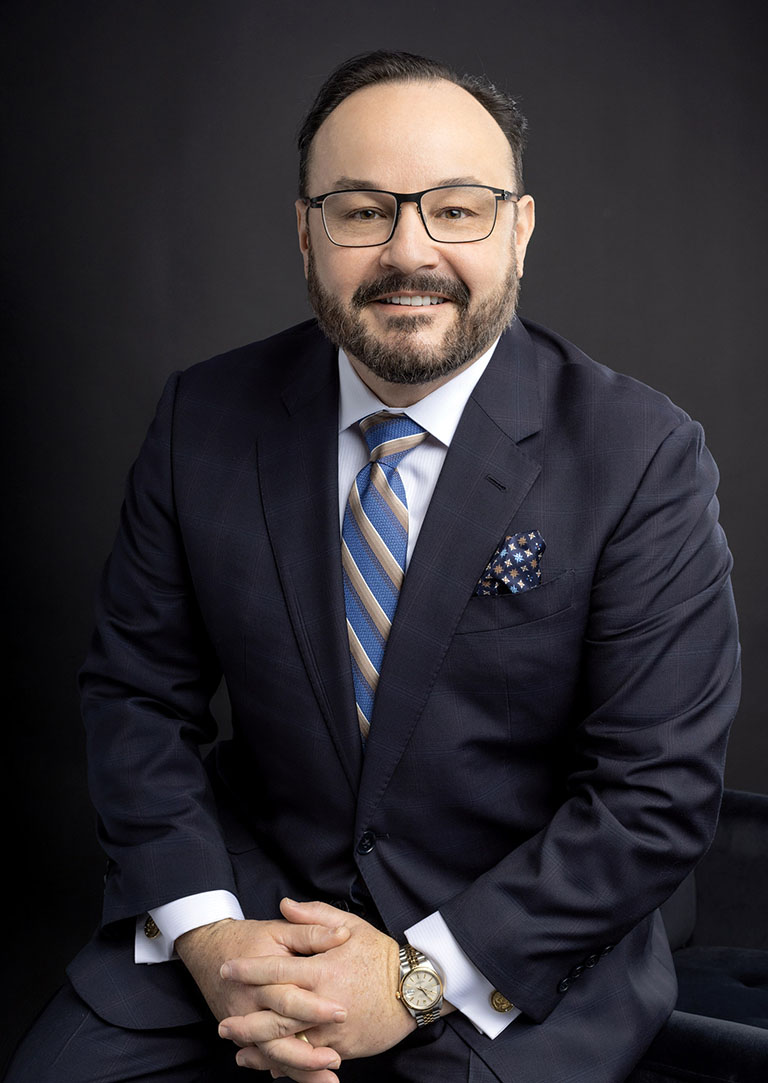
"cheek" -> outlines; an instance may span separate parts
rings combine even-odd
[[[495,236],[493,248],[482,254],[482,259],[474,260],[466,269],[467,283],[472,291],[485,294],[495,293],[508,284],[516,259],[515,254],[514,239],[509,236],[500,237],[497,242]]]
[[[336,248],[332,253],[326,253],[326,258],[317,262],[323,284],[337,296],[343,300],[349,300],[360,285],[372,280],[380,274],[376,259],[361,250],[357,251]]]
[[[497,257],[480,260],[464,260],[460,263],[454,263],[454,274],[462,280],[469,289],[471,297],[482,297],[497,289],[503,277],[501,261]]]
[[[495,232],[484,241],[464,246],[459,245],[454,252],[447,252],[446,256],[452,273],[466,284],[470,290],[471,295],[485,295],[496,291],[508,281],[514,257],[514,238],[509,233]]]

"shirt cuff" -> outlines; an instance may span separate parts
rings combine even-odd
[[[146,915],[137,917],[134,947],[134,963],[151,964],[164,962],[178,957],[174,949],[175,940],[184,933],[204,925],[227,918],[242,920],[244,915],[236,897],[227,890],[214,890],[191,895],[150,910],[149,915],[152,921],[150,928],[151,936],[147,932],[148,919]]]
[[[408,942],[426,955],[436,966],[444,978],[445,998],[468,1018],[480,1032],[494,1039],[520,1014],[520,1009],[516,1008],[502,1014],[493,1009],[490,998],[495,991],[494,987],[466,956],[438,911],[432,914],[405,930]]]

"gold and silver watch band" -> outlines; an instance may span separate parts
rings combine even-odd
[[[422,952],[407,943],[399,948],[400,976],[400,985],[397,995],[414,1019],[419,1027],[425,1026],[439,1019],[443,1001],[443,980],[432,963]],[[425,1007],[418,1007],[409,1001],[414,997],[408,990],[408,980],[413,971],[423,971],[430,990],[423,990],[423,996],[433,995],[433,1002]]]

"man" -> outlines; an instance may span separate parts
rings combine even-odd
[[[663,396],[597,365],[553,333],[514,316],[535,210],[520,175],[524,122],[509,98],[419,56],[374,53],[343,64],[324,85],[302,131],[298,235],[317,320],[171,377],[129,483],[121,530],[102,585],[96,636],[82,675],[92,787],[108,862],[103,927],[69,969],[70,982],[28,1038],[10,1080],[225,1079],[236,1063],[301,1081],[624,1081],[674,1006],[675,975],[657,910],[707,847],[717,818],[726,735],[738,697],[738,653],[726,544],[717,523],[716,472],[697,425]],[[223,673],[232,703],[234,735],[202,766],[197,747],[214,735],[207,706]]]

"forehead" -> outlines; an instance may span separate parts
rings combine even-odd
[[[309,165],[310,194],[328,191],[351,179],[397,191],[412,191],[460,179],[510,188],[514,178],[511,149],[506,137],[493,117],[471,94],[452,83],[440,80],[377,84],[355,92],[345,99],[322,124],[314,138]]]

